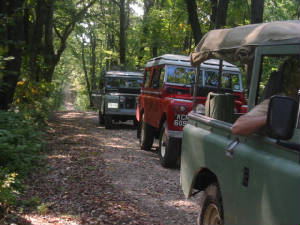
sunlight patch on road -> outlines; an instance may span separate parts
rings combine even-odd
[[[69,113],[62,115],[61,118],[70,118],[81,117],[82,115],[82,113],[78,112],[69,112]]]
[[[76,221],[75,219],[71,217],[65,218],[59,217],[52,215],[40,215],[32,214],[30,215],[26,215],[25,218],[27,220],[32,224],[30,225],[54,225],[52,224],[59,225],[79,225],[81,224],[80,221]]]
[[[69,159],[72,157],[69,155],[64,155],[59,154],[55,155],[49,155],[48,158],[51,159]]]
[[[180,209],[191,213],[193,212],[197,212],[198,210],[198,203],[193,201],[187,200],[169,200],[171,201],[167,201],[166,200],[165,205],[172,207],[175,207]]]

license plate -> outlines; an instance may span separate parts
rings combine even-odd
[[[175,114],[174,122],[174,126],[184,126],[186,125],[188,120],[187,115],[183,114],[177,114],[176,116]]]
[[[108,108],[118,108],[118,103],[108,103]]]

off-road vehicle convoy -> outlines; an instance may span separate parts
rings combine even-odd
[[[191,111],[193,104],[193,88],[195,81],[196,68],[192,67],[188,56],[167,54],[149,60],[145,66],[143,83],[138,100],[138,104],[136,114],[137,121],[139,121],[139,126],[137,131],[137,135],[140,140],[141,149],[148,150],[152,148],[154,138],[159,139],[159,154],[161,164],[166,167],[172,167],[176,165],[177,160],[180,155],[181,146],[182,130],[187,121],[187,114]],[[231,93],[235,98],[235,111],[239,112],[243,111],[243,106],[245,102],[240,70],[237,67],[224,61],[221,66],[223,71],[219,82],[218,79],[219,60],[212,59],[202,62],[199,73],[200,73],[197,91],[199,95],[194,100],[203,107],[197,107],[204,109],[205,100],[208,92],[219,89],[222,93]],[[221,88],[217,83],[222,83]]]
[[[241,115],[233,110],[234,105],[233,100],[229,95],[214,93],[206,100],[211,110],[197,111],[197,104],[195,100],[193,109],[188,116],[188,121],[183,132],[181,164],[181,182],[183,191],[186,197],[190,197],[198,192],[202,192],[198,224],[214,225],[218,224],[239,225],[295,225],[300,224],[300,193],[299,136],[299,61],[300,27],[299,21],[284,21],[249,25],[228,29],[212,30],[204,36],[196,48],[195,52],[191,54],[191,64],[197,66],[197,71],[201,71],[201,63],[211,58],[217,58],[233,63],[238,62],[247,66],[250,83],[249,88],[248,107],[249,111],[266,98],[271,98],[268,106],[267,123],[265,128],[253,134],[242,136],[232,134],[232,123]],[[271,80],[272,74],[275,70],[283,76],[279,82],[266,85],[267,81]],[[219,112],[223,110],[225,100],[227,109],[232,108],[225,117]],[[272,95],[283,92],[288,96]],[[296,60],[296,66],[292,66],[291,60]],[[268,95],[264,90],[273,90]],[[289,65],[285,71],[282,65]],[[275,91],[277,87],[280,91]]]
[[[142,73],[135,72],[113,71],[107,71],[103,78],[103,86],[101,90],[94,91],[92,94],[92,97],[94,105],[99,111],[99,124],[104,124],[107,129],[111,128],[114,122],[120,121],[124,122],[128,120],[133,120],[136,125],[135,115],[136,111],[136,106],[137,98],[139,94],[143,76]]]

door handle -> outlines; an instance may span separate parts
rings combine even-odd
[[[225,150],[227,156],[231,158],[235,157],[234,156],[235,149],[238,144],[240,143],[238,138],[235,138],[233,141],[228,144]]]

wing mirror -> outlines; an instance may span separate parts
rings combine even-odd
[[[270,99],[267,118],[267,133],[269,137],[280,140],[286,140],[290,139],[293,135],[294,130],[296,123],[298,109],[298,105],[296,101],[292,98],[290,97],[278,96],[274,96]]]

